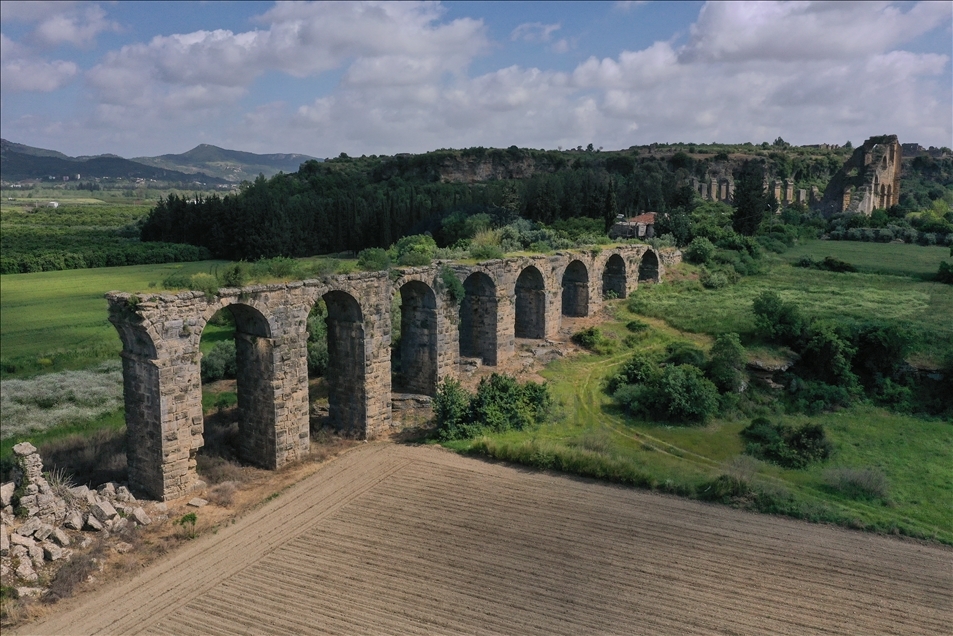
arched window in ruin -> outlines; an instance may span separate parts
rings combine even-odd
[[[626,272],[624,259],[618,254],[614,254],[607,260],[602,277],[602,293],[604,298],[626,298]]]
[[[523,270],[517,280],[515,287],[516,296],[515,319],[515,337],[520,338],[526,338],[541,339],[545,337],[545,316],[546,294],[543,276],[535,266],[529,266]]]
[[[655,282],[659,282],[659,263],[658,258],[654,251],[648,250],[643,256],[640,262],[638,274],[638,282],[646,281]]]
[[[400,296],[401,328],[399,342],[395,348],[398,372],[394,379],[393,385],[395,390],[430,395],[436,395],[437,379],[437,336],[438,322],[435,293],[427,284],[419,281],[411,281],[401,286],[399,292]]]
[[[327,308],[327,332],[328,358],[326,374],[328,389],[328,410],[330,425],[346,433],[357,433],[363,430],[366,417],[366,380],[365,339],[362,310],[356,299],[346,292],[335,290],[324,294],[323,299]]]
[[[562,281],[562,314],[571,317],[580,317],[588,315],[589,293],[589,280],[587,268],[580,260],[573,260],[566,269]]]
[[[483,364],[492,366],[497,364],[497,296],[495,284],[487,274],[480,272],[474,272],[464,282],[465,294],[460,306],[459,340],[461,357],[481,358]]]

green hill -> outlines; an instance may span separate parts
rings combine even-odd
[[[280,172],[292,173],[297,171],[302,163],[316,158],[300,154],[259,154],[225,149],[207,144],[202,144],[182,154],[167,154],[155,157],[137,157],[132,160],[147,165],[185,172],[203,172],[231,182],[239,182],[245,180],[252,180],[260,174],[270,177]]]

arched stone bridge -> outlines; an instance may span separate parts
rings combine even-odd
[[[145,299],[120,291],[107,294],[110,316],[121,337],[130,486],[165,500],[185,495],[196,481],[196,453],[203,444],[203,418],[199,344],[205,325],[220,309],[229,308],[235,320],[241,450],[245,460],[270,469],[303,456],[309,449],[309,413],[307,357],[307,317],[317,302],[323,299],[327,305],[329,410],[332,423],[342,430],[361,437],[373,438],[391,427],[391,305],[396,293],[401,299],[400,371],[409,391],[433,395],[440,380],[457,374],[461,358],[478,358],[486,365],[494,365],[514,353],[515,338],[548,338],[557,334],[562,316],[588,316],[599,308],[606,296],[624,297],[636,289],[640,280],[660,281],[665,267],[680,261],[681,253],[671,250],[656,252],[644,244],[609,249],[491,260],[474,265],[450,263],[380,272],[328,276],[322,279],[224,289],[211,299],[201,292],[154,295]],[[464,286],[464,297],[455,300],[443,276],[447,266]]]

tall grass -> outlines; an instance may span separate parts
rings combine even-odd
[[[66,371],[40,376],[30,379],[13,379],[0,382],[0,410],[2,414],[3,436],[7,437],[39,432],[69,423],[95,419],[122,406],[123,384],[120,361],[116,360],[103,363],[92,369],[81,371]]]

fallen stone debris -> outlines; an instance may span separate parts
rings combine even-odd
[[[43,474],[42,460],[36,448],[27,441],[13,446],[15,466],[12,472],[13,481],[0,485],[0,584],[15,591],[18,598],[42,596],[59,566],[71,559],[74,549],[85,550],[93,543],[89,535],[94,532],[104,539],[114,536],[116,542],[112,549],[122,554],[134,549],[131,543],[121,540],[131,529],[152,524],[154,520],[146,511],[147,506],[163,520],[166,505],[153,502],[139,502],[125,485],[109,482],[93,490],[84,485],[73,487],[60,483],[51,484]]]

